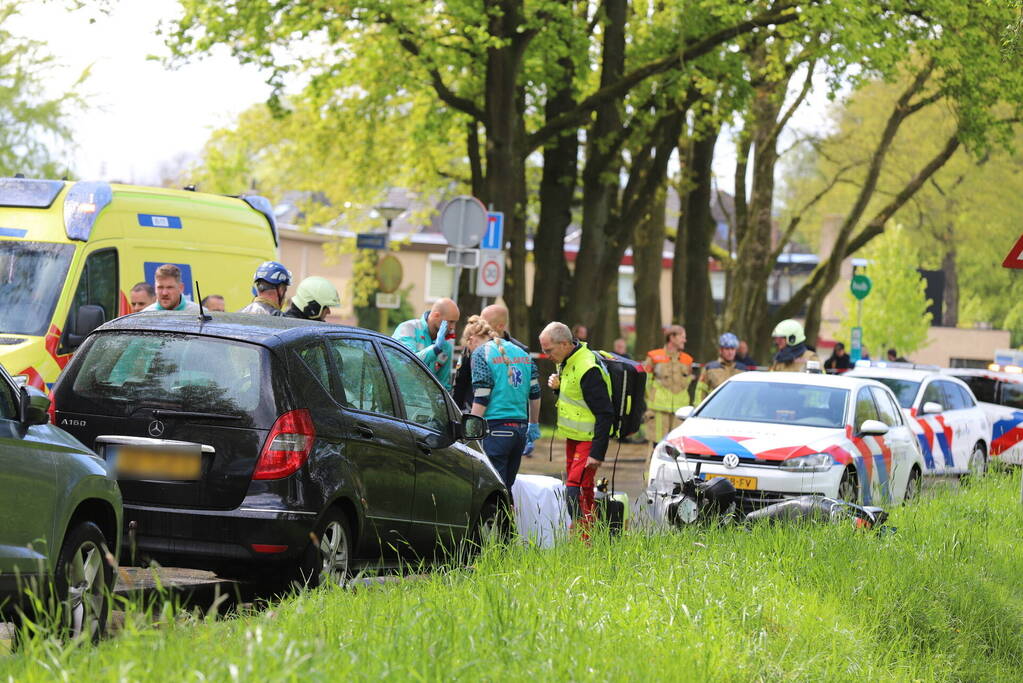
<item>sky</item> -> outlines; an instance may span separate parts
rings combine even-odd
[[[48,77],[52,96],[68,91],[85,68],[91,67],[91,77],[79,88],[90,108],[71,117],[74,138],[62,161],[80,178],[158,185],[161,166],[175,167],[197,155],[213,130],[232,124],[237,115],[255,103],[264,102],[271,93],[264,74],[253,66],[242,66],[223,49],[173,70],[149,57],[169,54],[156,30],[160,20],[171,20],[181,12],[177,0],[114,0],[107,16],[92,10],[68,11],[63,0],[28,0],[20,4],[20,14],[12,26],[13,33],[39,41],[61,63]],[[734,186],[735,147],[727,130],[718,140],[714,164],[718,188],[731,192]],[[792,120],[799,129],[820,129],[825,126],[826,98],[817,92]],[[782,150],[792,143],[790,132],[781,139]]]
[[[176,0],[117,0],[108,16],[89,10],[67,11],[61,0],[21,2],[20,14],[12,24],[12,33],[42,42],[45,50],[61,63],[48,76],[52,96],[67,91],[85,68],[91,66],[91,76],[79,89],[90,108],[70,118],[74,136],[66,161],[82,179],[115,180],[145,184],[157,182],[161,165],[175,162],[183,155],[196,155],[214,129],[230,124],[239,113],[255,103],[267,100],[270,90],[258,69],[242,66],[225,51],[173,70],[147,56],[169,54],[156,30],[159,20],[176,16],[180,12]]]

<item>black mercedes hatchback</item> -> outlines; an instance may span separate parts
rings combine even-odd
[[[210,569],[227,576],[269,575],[317,584],[325,577],[343,579],[355,567],[418,558],[433,559],[492,523],[508,503],[508,493],[485,457],[464,442],[483,437],[487,426],[481,418],[460,414],[447,393],[414,354],[388,337],[363,329],[251,314],[214,314],[210,321],[182,313],[142,313],[119,318],[98,328],[75,355],[53,388],[55,423],[97,451],[117,477],[124,499],[123,563],[152,559],[167,565]]]

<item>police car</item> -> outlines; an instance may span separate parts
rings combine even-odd
[[[961,380],[943,373],[935,366],[922,366],[909,363],[891,363],[871,361],[859,361],[854,369],[845,375],[873,379],[883,383],[894,392],[920,445],[925,463],[924,475],[963,474],[983,474],[987,468],[991,439],[991,424],[985,412],[978,404],[969,387]]]
[[[715,390],[697,409],[683,408],[676,414],[685,421],[656,446],[650,460],[649,485],[655,491],[670,490],[674,484],[699,472],[700,478],[726,477],[736,488],[744,513],[797,495],[817,494],[869,505],[902,501],[918,494],[924,465],[920,448],[890,389],[870,379],[788,372],[768,373],[751,372],[734,376]]]
[[[1016,366],[1005,366],[993,364],[987,369],[944,369],[943,373],[956,377],[968,385],[991,423],[990,458],[1009,464],[1023,465],[1023,368]]]

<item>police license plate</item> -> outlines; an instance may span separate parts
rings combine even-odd
[[[156,450],[128,447],[118,447],[113,455],[117,476],[122,479],[152,479],[182,481],[199,480],[201,472],[201,453],[199,448],[192,450],[177,449],[173,450]]]
[[[730,481],[736,489],[751,490],[755,490],[757,487],[757,477],[752,477],[717,474],[706,474],[706,479],[722,478]]]

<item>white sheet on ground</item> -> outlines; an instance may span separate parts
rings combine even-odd
[[[570,524],[570,519],[565,502],[565,488],[560,479],[542,475],[518,474],[512,488],[516,520],[518,532],[524,540],[543,548],[552,547],[556,542],[567,538]]]

